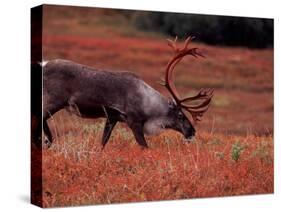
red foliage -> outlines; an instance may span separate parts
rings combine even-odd
[[[120,134],[115,135],[106,148],[102,152],[98,136],[87,135],[89,142],[87,148],[78,150],[75,146],[67,147],[64,138],[58,139],[52,148],[43,152],[43,207],[51,207],[87,204],[96,204],[176,199],[187,198],[207,197],[235,195],[273,193],[273,149],[271,137],[259,137],[251,136],[247,137],[216,135],[210,139],[208,134],[198,136],[195,143],[187,144],[183,143],[180,135],[169,131],[157,137],[149,138],[150,149],[143,150],[135,143],[133,139],[125,141],[120,139]],[[232,152],[232,146],[238,139],[244,147],[238,161],[234,161],[231,156]],[[84,141],[80,137],[76,137],[76,145]],[[73,147],[77,154],[70,153]]]

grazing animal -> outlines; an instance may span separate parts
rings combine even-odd
[[[197,95],[181,99],[180,98],[172,80],[174,68],[181,60],[185,55],[191,55],[195,57],[202,56],[197,50],[197,48],[188,48],[190,42],[193,37],[187,37],[184,47],[180,49],[176,45],[176,38],[174,41],[168,40],[168,45],[173,48],[174,54],[172,58],[167,65],[165,75],[164,85],[172,95],[172,98],[167,98],[154,89],[134,74],[129,72],[113,72],[100,70],[65,60],[60,59],[52,60],[42,64],[43,72],[43,127],[44,133],[51,145],[53,139],[52,134],[48,126],[47,121],[51,115],[64,108],[77,114],[82,117],[92,118],[105,117],[106,121],[102,138],[102,145],[105,146],[108,141],[112,131],[117,122],[125,122],[132,131],[137,143],[143,147],[148,147],[144,134],[153,135],[159,134],[164,129],[173,129],[183,134],[186,139],[192,138],[195,134],[195,130],[192,124],[182,110],[185,110],[190,113],[194,122],[199,121],[203,114],[209,107],[213,93],[213,89],[201,89]],[[188,105],[187,103],[195,101],[201,100],[201,103]]]

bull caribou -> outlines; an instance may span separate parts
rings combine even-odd
[[[213,94],[213,89],[202,89],[194,96],[181,98],[177,91],[173,81],[173,77],[176,65],[187,55],[203,57],[197,48],[188,48],[193,37],[188,37],[185,41],[183,48],[178,48],[175,40],[168,40],[168,45],[173,49],[173,55],[166,67],[163,83],[171,95],[171,98],[167,98],[149,85],[136,75],[130,72],[117,72],[100,70],[70,61],[58,59],[42,63],[43,75],[43,130],[49,144],[53,141],[53,137],[48,125],[47,120],[58,111],[64,108],[82,117],[91,118],[95,118],[104,117],[106,120],[102,138],[102,146],[104,147],[108,141],[112,131],[117,122],[125,122],[132,131],[137,143],[143,147],[148,147],[146,140],[144,135],[156,135],[165,129],[172,129],[181,133],[187,139],[192,138],[196,132],[193,124],[201,120],[204,113],[208,110]],[[191,115],[192,121],[185,115],[184,111]]]

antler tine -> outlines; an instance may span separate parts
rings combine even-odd
[[[209,88],[205,89],[207,88],[201,88],[198,93],[197,95],[191,97],[187,97],[183,99],[179,102],[182,102],[180,103],[187,102],[195,100],[198,100],[212,98],[213,96],[214,89]]]
[[[210,104],[211,100],[211,98],[209,98],[203,101],[203,102],[199,104],[194,106],[190,106],[183,104],[182,103],[182,107],[189,109],[197,109],[204,108]]]
[[[184,48],[182,49],[187,49],[187,48],[190,43],[195,37],[196,36],[188,36],[186,40],[185,41]]]
[[[210,105],[212,97],[213,97],[213,89],[201,89],[199,93],[195,96],[190,98],[194,98],[191,100],[195,100],[206,99],[201,103],[199,104],[194,106],[190,106],[182,103],[181,106],[182,107],[186,110],[191,114],[194,121],[195,122],[202,120],[199,118],[203,116],[203,115],[208,109]],[[203,96],[198,96],[201,95]]]
[[[205,57],[202,53],[197,51],[198,49],[199,48],[194,48],[194,53],[192,54],[196,57],[199,56],[205,58]]]
[[[185,108],[183,109],[186,109],[191,115],[195,123],[198,121],[201,121],[201,119],[203,115],[209,108],[210,104],[208,103],[206,107],[199,110],[197,110],[183,107]]]
[[[167,39],[169,47],[170,46],[176,53],[178,50],[178,48],[176,44],[178,37],[176,36],[174,40]]]

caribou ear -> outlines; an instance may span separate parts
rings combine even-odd
[[[176,106],[176,105],[175,101],[171,98],[168,99],[168,104],[170,109],[174,109]]]

